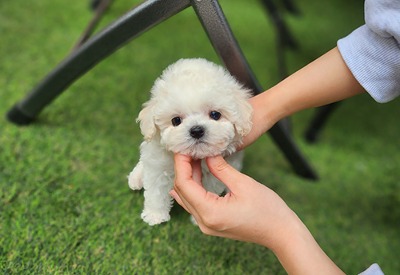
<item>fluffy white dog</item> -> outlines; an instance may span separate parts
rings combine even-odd
[[[242,165],[242,152],[235,153],[237,146],[242,143],[242,139],[250,130],[252,125],[251,121],[252,109],[247,100],[252,94],[240,84],[222,67],[203,59],[181,59],[167,68],[155,82],[151,92],[151,99],[144,104],[137,120],[145,140],[140,147],[140,160],[128,177],[130,189],[138,190],[144,187],[144,209],[141,215],[142,219],[150,225],[158,224],[169,220],[172,203],[172,198],[169,193],[173,186],[174,176],[173,152],[189,155],[195,159],[203,159],[208,156],[223,155],[231,165],[240,170]],[[209,191],[220,194],[226,191],[226,187],[209,172],[207,167],[203,162],[203,185]]]

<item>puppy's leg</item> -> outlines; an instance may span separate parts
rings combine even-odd
[[[144,209],[141,215],[142,219],[151,226],[165,222],[170,220],[170,215],[169,213],[172,206],[173,199],[169,194],[169,192],[172,188],[172,177],[165,172],[159,172],[155,175],[153,170],[149,175],[145,175],[144,179],[144,189],[145,187],[144,196],[145,199],[144,204]],[[147,170],[144,171],[146,174]]]
[[[244,151],[239,151],[225,158],[227,162],[237,170],[239,171],[241,170],[243,165]]]
[[[139,161],[138,163],[130,173],[128,177],[128,183],[130,188],[134,190],[139,190],[143,188],[143,165],[142,161]]]

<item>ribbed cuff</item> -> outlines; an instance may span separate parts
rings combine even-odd
[[[365,25],[363,25],[344,38],[338,41],[338,48],[344,60],[352,73],[357,80],[372,97],[378,102],[382,103],[387,102],[400,95],[400,49],[396,40],[392,37],[382,37],[373,32]]]

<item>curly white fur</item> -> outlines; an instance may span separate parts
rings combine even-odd
[[[189,155],[197,159],[203,159],[208,156],[223,155],[231,165],[240,170],[242,165],[242,152],[235,153],[237,146],[242,142],[242,138],[250,131],[252,110],[251,106],[248,102],[251,93],[240,84],[222,67],[203,59],[181,59],[167,68],[155,82],[151,92],[151,99],[145,103],[139,115],[138,120],[144,140],[140,147],[141,154],[139,162],[128,177],[129,187],[135,190],[144,188],[144,209],[141,215],[142,219],[150,225],[153,225],[168,221],[170,217],[169,213],[172,205],[172,199],[168,192],[173,188],[174,172],[173,153],[180,153]],[[206,189],[219,195],[227,189],[224,185],[211,175],[206,165],[202,165],[203,169],[203,183]]]

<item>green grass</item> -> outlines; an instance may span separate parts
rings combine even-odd
[[[134,121],[154,80],[165,66],[182,57],[202,57],[218,61],[192,10],[187,10],[158,26],[129,44],[97,66],[76,82],[40,115],[37,123],[27,127],[17,127],[7,122],[3,115],[68,53],[91,15],[85,1],[13,1],[0,1],[0,187],[0,270],[7,274],[286,274],[274,255],[265,248],[252,244],[205,236],[189,222],[188,214],[176,205],[173,209],[171,222],[151,228],[139,219],[143,201],[142,193],[129,190],[126,177],[138,159],[138,147],[141,141],[140,131]],[[323,133],[320,143],[310,146],[303,141],[302,134],[314,111],[307,110],[293,116],[294,136],[300,147],[320,175],[320,181],[313,183],[296,176],[269,137],[262,138],[246,151],[245,172],[277,191],[298,214],[307,225],[323,248],[347,274],[356,274],[377,261],[387,274],[397,274],[400,270],[398,255],[400,251],[400,188],[399,101],[381,105],[364,95],[346,101],[334,114]],[[301,48],[286,55],[290,71],[294,71],[334,46],[337,40],[362,23],[362,1],[325,1],[298,0],[303,16],[287,18]],[[267,88],[278,81],[273,30],[258,1],[225,0],[220,2],[242,47],[261,83]],[[114,3],[101,25],[108,24],[139,1],[120,0]]]

